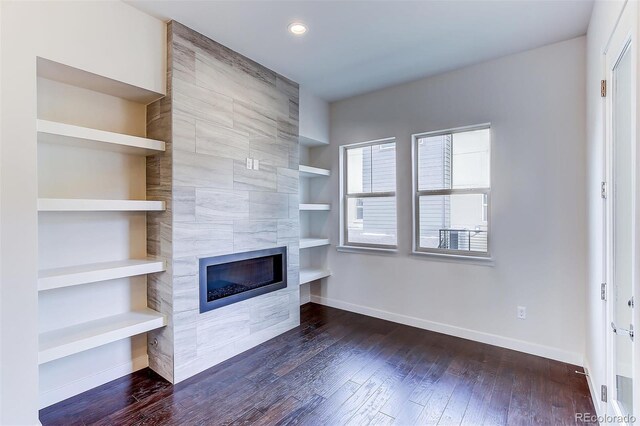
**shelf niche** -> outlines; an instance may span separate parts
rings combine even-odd
[[[146,200],[150,188],[145,177],[147,164],[165,153],[165,141],[145,137],[149,103],[162,99],[162,94],[42,58],[37,58],[37,118],[33,124],[37,134],[38,164],[39,259],[38,286],[40,332],[38,357],[41,388],[41,408],[78,394],[80,382],[96,386],[148,365],[147,354],[149,350],[144,333],[164,327],[167,323],[166,316],[147,298],[146,275],[160,273],[166,269],[164,261],[147,258],[147,219],[155,215],[130,214],[125,212],[158,212],[166,210],[165,201]],[[122,259],[115,261],[94,263],[102,259]],[[124,212],[104,215],[99,212]]]
[[[165,201],[135,200],[111,200],[89,199],[68,199],[40,198],[38,201],[38,211],[43,212],[67,212],[108,211],[165,211]]]
[[[330,204],[307,203],[306,203],[299,205],[299,210],[302,211],[328,211],[331,209]]]
[[[162,327],[166,325],[166,316],[147,308],[82,323],[56,330],[41,333],[39,337],[39,349],[38,360],[39,364],[45,363],[136,335]]]
[[[330,242],[328,238],[301,238],[299,243],[300,249],[312,248],[315,247],[326,246],[330,244]]]
[[[38,286],[38,290],[43,291],[85,284],[160,272],[165,271],[165,263],[162,261],[139,259],[128,259],[128,260],[105,262],[42,270],[39,271]]]
[[[326,177],[330,176],[330,170],[326,169],[313,167],[304,165],[299,165],[300,177],[307,178],[311,178]]]
[[[306,284],[320,279],[325,278],[331,275],[331,271],[329,269],[319,268],[300,268],[300,284]]]
[[[145,138],[68,124],[41,119],[37,119],[38,142],[45,143],[65,145],[77,147],[92,148],[134,155],[141,155],[146,156],[153,155],[165,151],[165,142],[157,140]]]

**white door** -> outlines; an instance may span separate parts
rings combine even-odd
[[[605,264],[606,277],[609,288],[607,301],[608,341],[607,367],[608,375],[608,415],[633,416],[638,410],[638,354],[635,343],[635,330],[637,322],[634,312],[634,296],[637,289],[638,270],[637,266],[638,218],[636,207],[636,169],[637,38],[637,3],[628,1],[608,44],[605,54],[607,89],[606,103],[607,117],[607,152],[606,159],[607,177],[606,218],[607,252]]]

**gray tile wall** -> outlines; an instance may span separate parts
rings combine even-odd
[[[167,272],[149,278],[149,305],[170,316],[169,327],[149,336],[150,343],[157,337],[158,345],[149,347],[150,366],[169,380],[178,382],[281,333],[299,324],[298,181],[298,85],[287,79],[176,22],[168,25],[168,96],[148,107],[148,135],[167,141],[167,150],[163,155],[149,158],[147,166],[148,198],[166,200],[168,207],[167,213],[151,214],[148,220],[148,253],[166,258],[168,265]],[[200,314],[198,300],[198,258],[282,246],[288,246],[288,288]],[[246,170],[246,157],[259,159],[260,170]]]

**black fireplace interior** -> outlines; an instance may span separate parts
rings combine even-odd
[[[203,312],[286,287],[286,247],[285,247],[200,259],[200,311]]]

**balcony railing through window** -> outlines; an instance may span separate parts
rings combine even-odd
[[[439,243],[438,248],[448,250],[460,250],[481,252],[485,252],[487,247],[487,230],[448,229],[439,229]]]

